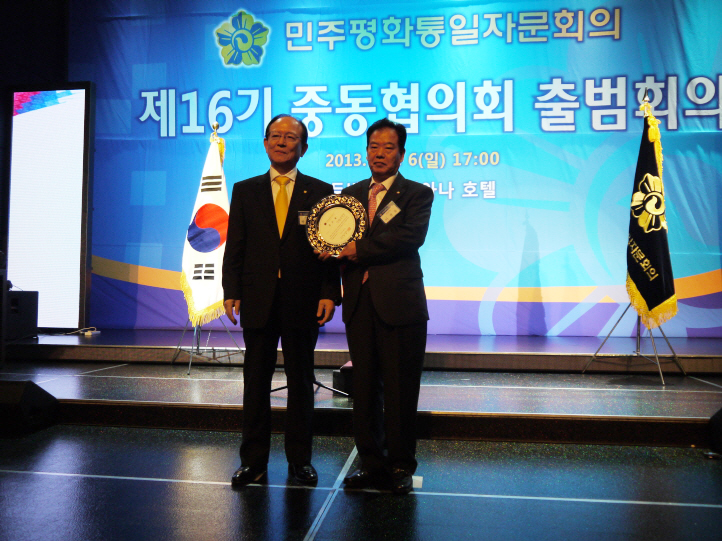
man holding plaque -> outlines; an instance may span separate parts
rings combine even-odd
[[[417,466],[415,425],[421,376],[425,350],[428,314],[419,251],[427,235],[434,193],[428,186],[406,179],[398,170],[405,155],[406,130],[402,125],[383,118],[371,125],[367,132],[367,158],[372,176],[343,190],[342,194],[351,195],[363,203],[368,213],[369,225],[364,237],[350,243],[339,253],[339,260],[347,262],[342,273],[344,290],[343,315],[353,369],[353,416],[355,440],[362,467],[344,479],[347,488],[390,487],[395,493],[408,493],[412,487],[412,476]]]
[[[288,388],[285,446],[290,475],[300,484],[313,485],[319,479],[311,463],[312,449],[312,417],[314,405],[314,351],[320,327],[332,318],[336,304],[340,303],[340,286],[337,266],[319,261],[306,237],[306,219],[311,208],[318,200],[333,193],[332,185],[300,173],[295,165],[308,149],[306,125],[289,115],[278,115],[267,125],[264,146],[271,163],[270,170],[264,174],[236,183],[233,188],[223,266],[224,306],[229,319],[234,325],[239,314],[246,350],[244,363],[243,432],[240,450],[241,466],[232,476],[232,486],[241,486],[260,481],[266,475],[270,449],[271,420],[270,393],[280,337]]]

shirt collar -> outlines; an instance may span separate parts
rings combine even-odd
[[[299,170],[295,167],[283,176],[289,178],[291,182],[295,182]],[[270,168],[270,176],[272,183],[277,176],[282,176],[279,172],[275,170],[272,165]]]
[[[395,180],[398,174],[399,173],[397,173],[381,182],[381,184],[383,184],[386,189],[386,191],[389,191],[391,186]],[[369,189],[370,189],[377,183],[372,177],[370,182]]]

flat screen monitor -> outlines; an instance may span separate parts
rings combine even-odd
[[[91,110],[91,88],[88,82],[51,88],[13,90],[12,95],[13,102],[8,223],[7,277],[15,287],[25,291],[38,291],[38,327],[72,329],[84,326],[86,319],[86,292],[88,230],[89,150]]]

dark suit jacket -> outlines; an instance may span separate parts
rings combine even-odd
[[[364,271],[368,268],[369,278],[367,282],[375,309],[383,321],[390,325],[397,326],[423,322],[429,320],[423,281],[423,277],[418,250],[423,245],[428,229],[434,193],[428,186],[407,179],[399,173],[389,191],[382,200],[373,222],[362,239],[356,241],[358,263],[348,263],[343,270],[344,297],[343,310],[343,321],[348,324],[354,312],[362,282]],[[364,204],[368,212],[368,195],[371,178],[345,188],[342,193],[353,196]],[[401,211],[385,224],[379,215],[392,201]]]
[[[307,238],[305,225],[299,224],[299,211],[309,211],[315,203],[324,197],[333,194],[333,186],[298,172],[282,237],[279,238],[269,172],[234,184],[229,216],[228,232],[223,264],[224,299],[241,299],[240,323],[243,328],[263,328],[269,319],[280,268],[284,286],[282,304],[284,324],[298,327],[317,326],[317,313],[319,299],[330,299],[340,303],[340,287],[337,266],[330,262],[324,263],[318,260]]]

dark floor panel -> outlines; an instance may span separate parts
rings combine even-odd
[[[688,378],[700,381],[717,388],[722,389],[722,376],[703,375],[705,376],[698,376]]]
[[[27,363],[10,363],[0,374],[0,380],[12,380],[25,379],[33,381],[58,399],[77,400],[105,400],[176,403],[242,405],[243,373],[241,367],[221,367],[203,366],[193,370],[189,376],[185,367],[153,364],[110,364],[74,363],[70,366],[61,365],[57,367]],[[339,397],[326,389],[321,388],[316,391],[316,407],[349,407],[348,401]],[[273,407],[286,407],[286,391],[282,390],[271,394]],[[332,370],[316,370],[317,381],[329,386],[332,384]],[[282,369],[276,372],[273,379],[273,389],[286,385],[285,376]]]
[[[666,385],[662,386],[659,377],[655,375],[589,374],[569,373],[565,374],[452,371],[424,371],[422,385],[429,386],[495,386],[604,389],[670,391],[705,390],[722,392],[722,376],[697,376],[689,377],[669,376],[665,378]],[[16,361],[7,363],[0,371],[0,379],[24,375],[53,377],[70,375],[93,377],[126,377],[212,381],[216,380],[243,381],[242,366],[220,366],[210,365],[194,366],[188,376],[187,365],[178,364],[172,365],[160,364],[83,362],[42,362]],[[332,371],[328,369],[316,369],[316,375],[320,382],[328,384],[332,383]],[[279,381],[286,380],[280,368],[273,379]]]
[[[722,378],[668,377],[665,386],[653,375],[588,374],[548,374],[427,371],[423,376],[419,402],[419,434],[426,438],[654,445],[709,445],[707,421],[722,405]],[[242,414],[243,375],[241,367],[207,366],[194,368],[189,377],[184,366],[130,363],[75,363],[63,364],[11,363],[0,371],[0,380],[30,379],[61,401],[61,421],[70,424],[239,431]],[[319,387],[315,394],[317,435],[351,435],[351,400]],[[275,430],[282,430],[287,399],[286,390],[280,390],[270,395]],[[316,376],[321,383],[332,384],[332,370],[317,369]],[[282,369],[275,372],[273,388],[286,385]]]
[[[69,541],[214,540],[303,540],[327,496],[327,491],[265,487],[250,487],[237,492],[230,487],[206,484],[0,473],[0,485],[3,495],[17,495],[23,498],[4,498],[0,516],[0,538],[6,541]]]
[[[145,402],[212,404],[242,404],[243,383],[236,380],[225,380],[217,379],[212,382],[203,382],[186,378],[138,378],[126,379],[96,376],[92,377],[59,378],[40,384],[46,391],[60,399],[115,400],[127,400]]]
[[[690,419],[608,417],[498,414],[420,412],[417,424],[417,432],[421,438],[431,439],[566,443],[708,447],[710,443],[708,418]],[[58,422],[66,424],[200,430],[242,431],[243,406],[225,406],[99,401],[60,401]],[[317,408],[314,417],[314,434],[330,436],[351,436],[353,431],[350,409]],[[286,423],[285,408],[274,408],[271,413],[273,432],[283,432]]]
[[[474,373],[466,372],[424,372],[419,403],[420,411],[596,416],[708,418],[722,407],[722,378],[668,377],[666,387],[654,376],[554,374]],[[0,372],[0,379],[18,379],[18,374],[25,374],[56,398],[66,400],[102,400],[189,404],[242,405],[243,378],[241,368],[203,366],[196,369],[188,376],[184,367],[178,366],[141,364],[95,365],[87,363],[53,366],[24,363],[13,363]],[[349,409],[353,403],[322,388],[316,392],[316,408]],[[271,394],[273,407],[286,407],[286,391]],[[332,370],[317,369],[315,374],[321,383],[331,385]],[[284,371],[278,370],[274,377],[274,388],[285,385]]]
[[[231,475],[240,464],[239,450],[241,435],[237,433],[204,431],[170,430],[59,425],[23,438],[17,439],[0,439],[0,470],[32,471],[54,473],[69,473],[216,482],[230,482]],[[314,454],[313,463],[319,474],[319,487],[332,487],[353,446],[351,438],[337,438],[315,437],[314,442]],[[288,482],[287,463],[284,456],[282,435],[273,435],[268,484],[283,485]]]
[[[722,405],[722,393],[715,391],[690,393],[654,392],[627,390],[576,389],[512,388],[489,387],[485,388],[466,387],[448,388],[428,387],[422,389],[419,400],[419,409],[423,411],[442,411],[496,413],[520,413],[554,415],[628,416],[710,418]]]
[[[354,446],[350,438],[315,438],[314,463],[320,475],[319,489],[289,486],[281,436],[273,435],[268,486],[252,486],[233,491],[227,480],[237,465],[238,435],[229,433],[59,426],[21,438],[0,440],[0,540],[59,540],[236,539],[271,540],[304,538],[319,517],[316,540],[439,539],[576,539],[637,539],[648,540],[718,539],[722,528],[722,462],[706,459],[697,449],[427,441],[418,442],[419,475],[424,486],[406,497],[371,491],[333,491]],[[328,513],[321,514],[326,501]]]
[[[110,368],[121,366],[123,363],[83,362],[62,362],[40,361],[25,361],[21,362],[9,362],[4,365],[1,370],[2,375],[11,374],[33,376],[53,376],[78,375],[92,372],[94,373],[106,370]]]
[[[577,373],[522,373],[451,371],[424,371],[421,383],[427,386],[437,385],[442,386],[494,386],[562,388],[572,389],[576,388],[599,389],[667,391],[703,391],[722,392],[722,387],[714,388],[722,383],[722,378],[715,376],[698,376],[692,377],[670,376],[665,378],[666,385],[662,386],[658,375],[583,374]]]
[[[33,381],[35,382],[42,378],[38,378],[37,376],[33,376],[20,374],[10,374],[4,373],[0,375],[0,381]],[[46,379],[48,378],[43,378]]]
[[[416,495],[400,498],[385,494],[363,493],[342,493],[336,498],[316,537],[316,541],[327,540],[439,540],[476,539],[505,541],[514,540],[576,540],[601,540],[618,541],[622,539],[651,540],[686,540],[719,539],[722,528],[722,509],[638,505],[625,503],[604,503],[465,497],[438,495]]]
[[[418,447],[419,468],[416,474],[424,477],[421,492],[472,494],[489,494],[504,496],[644,501],[707,504],[722,504],[722,461],[707,459],[699,449],[623,446],[548,444],[524,444],[505,442],[462,442],[420,440]]]

